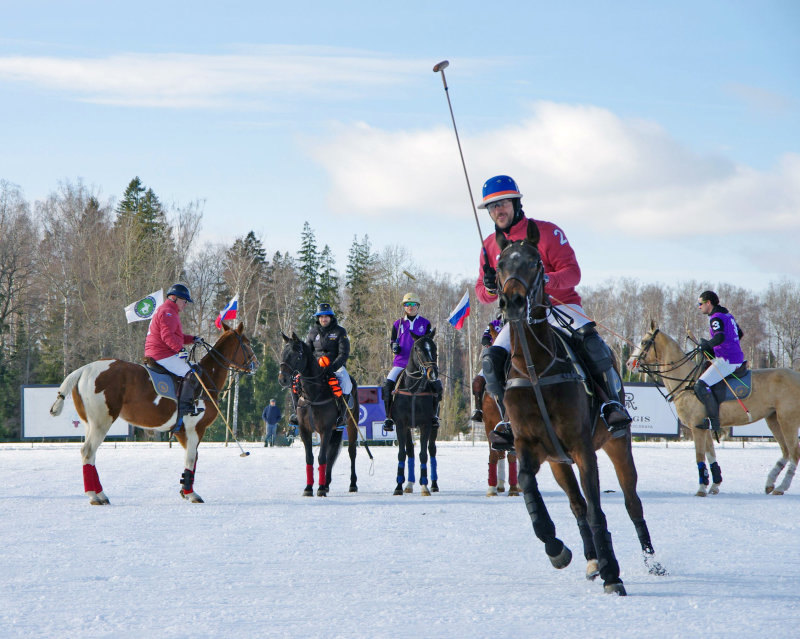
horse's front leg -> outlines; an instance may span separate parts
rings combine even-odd
[[[403,484],[405,480],[406,443],[406,431],[408,430],[403,422],[396,420],[396,434],[398,445],[398,459],[396,481],[396,486],[393,495],[403,495]]]
[[[430,459],[431,492],[439,492],[438,479],[438,469],[436,453],[437,453],[436,442],[439,428],[432,428],[428,444],[428,450]]]
[[[655,552],[651,540],[649,530],[644,518],[642,503],[637,491],[638,475],[634,461],[629,438],[611,438],[603,445],[603,449],[611,460],[624,496],[626,510],[635,527],[642,551],[643,560],[650,574],[661,576],[668,574],[666,570],[655,558]]]
[[[592,533],[587,520],[587,506],[579,487],[577,480],[570,465],[566,464],[551,462],[550,465],[552,473],[556,481],[568,497],[571,510],[576,520],[583,545],[584,556],[587,563],[586,568],[586,578],[593,581],[599,574],[598,562]]]
[[[536,476],[540,466],[538,460],[534,458],[524,441],[518,439],[518,451],[519,466],[519,479],[526,507],[531,520],[536,537],[545,544],[545,551],[553,566],[558,569],[568,566],[571,561],[572,553],[561,540],[556,537],[555,525],[549,515],[538,487]]]
[[[314,480],[313,465],[314,459],[312,441],[312,433],[309,426],[301,420],[300,424],[299,433],[304,447],[306,467],[306,485],[303,491],[303,496],[309,497],[313,496],[313,488]],[[298,418],[300,418],[300,410],[298,410]]]
[[[193,503],[203,503],[203,499],[195,492],[193,487],[197,462],[199,441],[199,437],[194,427],[186,428],[185,442],[181,442],[185,448],[185,467],[180,481],[181,487],[180,494],[183,498],[188,500]]]
[[[595,549],[598,557],[598,568],[603,579],[605,593],[623,595],[627,594],[619,574],[619,566],[613,548],[611,536],[608,530],[606,518],[601,508],[599,478],[596,454],[588,441],[583,450],[573,451],[573,457],[579,469],[581,485],[587,504],[587,519],[592,532]]]
[[[404,444],[406,448],[406,454],[408,473],[408,479],[404,491],[406,493],[413,493],[414,485],[416,481],[415,472],[415,461],[413,437],[413,429],[410,425],[405,428]]]
[[[321,437],[318,455],[318,485],[317,496],[322,497],[327,496],[328,490],[328,460],[332,438],[333,424],[330,424],[325,430]]]
[[[711,440],[711,431],[701,430],[703,429],[692,428],[695,451],[696,463],[698,471],[698,488],[694,496],[704,497],[708,494],[709,476],[705,460],[707,450],[713,456],[713,440]]]
[[[431,426],[427,424],[420,427],[420,454],[419,458],[420,464],[420,477],[419,481],[421,489],[420,491],[422,496],[432,496],[428,486],[428,442],[431,436]]]

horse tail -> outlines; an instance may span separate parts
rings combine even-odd
[[[89,365],[87,364],[70,373],[64,380],[58,390],[57,398],[50,410],[50,414],[54,417],[60,415],[63,409],[64,401],[68,393],[70,393],[77,383],[84,370]]]

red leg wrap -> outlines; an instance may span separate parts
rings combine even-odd
[[[518,481],[517,468],[517,462],[513,462],[509,460],[508,463],[508,467],[509,481],[510,485],[517,485]]]
[[[319,473],[319,486],[326,486],[326,472],[327,464],[320,464],[318,469]]]
[[[496,487],[497,485],[497,464],[489,463],[488,468],[488,485]]]
[[[314,481],[313,469],[313,465],[309,464],[307,464],[306,469],[307,481],[307,485],[313,485]]]
[[[102,491],[102,487],[100,483],[99,477],[95,466],[90,464],[84,464],[83,468],[84,488],[85,492],[92,491],[98,493]]]

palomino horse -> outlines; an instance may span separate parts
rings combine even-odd
[[[332,478],[332,469],[339,454],[343,432],[335,428],[339,412],[338,403],[329,384],[329,374],[318,363],[310,347],[293,332],[291,338],[282,333],[285,343],[280,366],[279,383],[285,387],[291,386],[296,378],[300,380],[300,398],[297,409],[300,436],[305,449],[307,482],[302,496],[312,496],[314,483],[312,433],[317,432],[320,438],[318,458],[318,485],[317,496],[327,496]],[[349,492],[357,492],[357,478],[355,469],[357,446],[358,387],[351,377],[353,385],[351,396],[354,406],[347,410],[348,449],[351,463]]]
[[[85,442],[81,449],[85,492],[93,505],[106,505],[110,503],[102,488],[95,464],[96,452],[114,421],[119,417],[137,427],[164,432],[173,429],[177,418],[177,406],[174,400],[157,395],[150,377],[144,366],[117,359],[105,359],[92,362],[70,373],[59,387],[57,400],[49,410],[54,417],[61,413],[66,395],[71,391],[76,410],[86,429]],[[258,363],[248,339],[243,335],[243,323],[233,330],[223,323],[224,331],[213,347],[204,344],[209,350],[199,363],[199,374],[214,402],[208,402],[204,393],[199,400],[206,409],[197,416],[184,416],[184,426],[174,434],[185,450],[185,469],[181,478],[181,495],[193,503],[203,503],[202,499],[193,489],[198,447],[206,429],[217,416],[216,404],[219,391],[223,386],[230,370],[248,373],[254,372]]]
[[[569,497],[571,506],[578,523],[587,559],[587,578],[594,578],[599,573],[603,580],[605,593],[626,594],[604,514],[601,508],[599,477],[595,448],[603,446],[611,457],[628,502],[635,497],[638,509],[634,522],[645,552],[652,555],[652,547],[635,490],[637,478],[631,452],[630,436],[611,440],[606,427],[598,425],[599,412],[591,405],[581,376],[576,373],[554,328],[547,321],[550,305],[545,289],[544,268],[537,248],[539,233],[535,221],[529,221],[526,240],[509,242],[501,232],[495,234],[501,253],[497,266],[498,280],[501,285],[499,300],[501,309],[511,323],[511,366],[504,403],[510,417],[519,463],[519,478],[525,502],[536,536],[544,543],[546,553],[555,568],[565,568],[570,562],[573,554],[556,535],[555,526],[548,513],[536,481],[536,475],[543,461],[549,461],[556,480]],[[585,500],[581,496],[574,474],[568,465],[574,462],[578,467]]]
[[[397,484],[393,495],[400,495],[412,492],[415,481],[413,428],[420,428],[420,488],[422,496],[431,496],[431,491],[438,492],[438,476],[436,456],[436,442],[437,428],[433,428],[434,402],[437,392],[430,384],[438,379],[437,350],[434,340],[435,329],[425,336],[413,335],[414,341],[407,365],[398,378],[394,392],[394,397],[390,410],[390,415],[395,422],[397,431],[398,452]],[[431,488],[428,490],[428,458],[430,454]],[[404,489],[406,458],[408,465],[408,482]]]
[[[725,401],[720,406],[720,422],[722,427],[745,425],[751,420],[764,419],[780,447],[782,455],[767,475],[765,493],[781,496],[789,489],[800,458],[800,447],[798,443],[798,430],[800,426],[800,373],[785,368],[752,370],[752,390],[746,400],[749,417],[737,401]],[[711,431],[695,428],[705,418],[705,409],[692,390],[701,369],[692,360],[693,353],[685,355],[675,340],[661,331],[651,321],[651,328],[629,359],[628,366],[631,370],[639,369],[662,377],[682,423],[692,428],[698,464],[702,463],[706,444],[711,438]],[[785,467],[786,471],[781,483],[776,486],[775,482]]]

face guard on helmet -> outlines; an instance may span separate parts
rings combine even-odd
[[[511,177],[504,175],[498,175],[487,180],[483,186],[482,194],[483,198],[482,202],[477,207],[485,210],[490,203],[506,199],[521,199],[522,195],[519,190],[516,183]],[[517,207],[515,202],[515,212]]]
[[[189,303],[193,303],[189,290],[184,284],[176,283],[169,289],[167,293],[167,297],[173,295],[181,299],[185,300]]]

